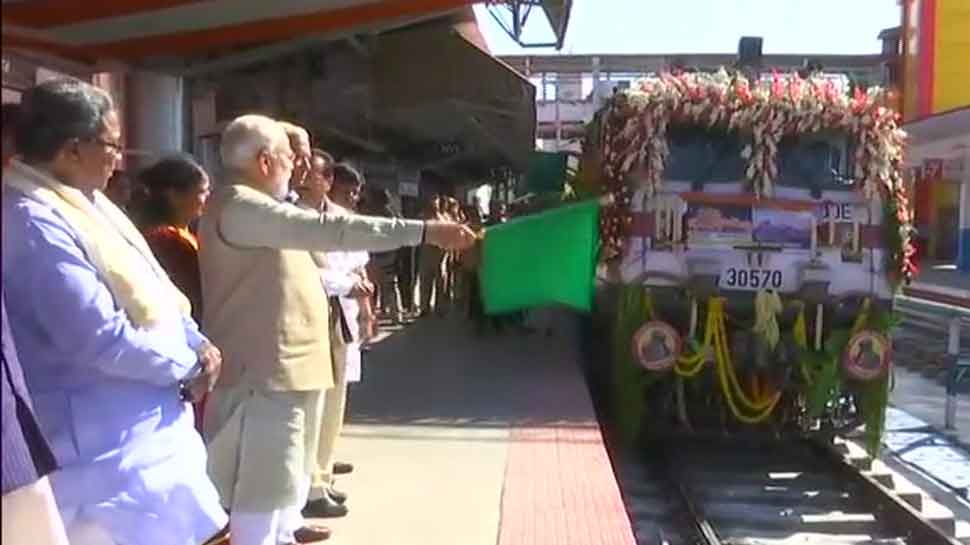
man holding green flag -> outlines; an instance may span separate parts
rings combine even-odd
[[[493,315],[553,304],[561,304],[586,312],[591,311],[598,244],[598,222],[600,202],[595,199],[515,219],[487,229],[483,243],[481,270],[481,291],[485,312]]]

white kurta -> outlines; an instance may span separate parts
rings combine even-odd
[[[321,269],[321,279],[328,294],[337,295],[353,341],[347,344],[346,357],[346,382],[356,382],[361,379],[360,326],[359,322],[360,314],[360,306],[357,299],[345,296],[356,281],[352,273],[363,269],[369,261],[369,254],[365,252],[326,252],[326,268]]]
[[[363,273],[370,259],[369,253],[364,251],[334,251],[325,253],[323,265],[320,269],[321,281],[328,295],[337,296],[353,340],[346,345],[346,382],[359,382],[362,374],[360,344],[360,306],[358,300],[348,296],[351,290],[357,282],[359,274]],[[329,202],[328,212],[341,215],[349,214],[351,212]]]

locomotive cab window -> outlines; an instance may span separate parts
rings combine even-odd
[[[669,153],[663,176],[665,180],[690,182],[694,184],[736,182],[743,180],[746,165],[740,153],[746,143],[737,132],[720,129],[672,124],[667,131]]]
[[[781,139],[778,152],[778,170],[777,185],[782,186],[809,189],[816,193],[826,190],[845,190],[849,184],[851,175],[850,164],[851,152],[849,140],[845,134],[832,132],[822,132],[798,135],[788,135]]]

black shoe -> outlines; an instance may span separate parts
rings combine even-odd
[[[342,517],[348,515],[348,508],[344,505],[332,501],[328,498],[322,498],[320,499],[308,501],[302,512],[303,516],[309,518],[327,518]]]
[[[334,462],[333,467],[333,475],[339,475],[351,473],[355,467],[351,463],[343,462]]]
[[[326,490],[326,494],[335,502],[342,505],[346,502],[348,497],[346,493],[337,490],[331,487]]]

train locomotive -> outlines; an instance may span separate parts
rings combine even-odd
[[[843,90],[831,78],[776,74],[751,77],[723,69],[715,73],[696,72],[655,76],[613,94],[587,127],[576,186],[580,191],[613,196],[600,215],[601,264],[597,276],[597,329],[610,339],[610,371],[602,378],[620,434],[630,440],[665,433],[762,433],[833,434],[859,428],[871,450],[879,448],[892,376],[892,296],[914,273],[911,214],[901,170],[905,136],[882,88]]]

